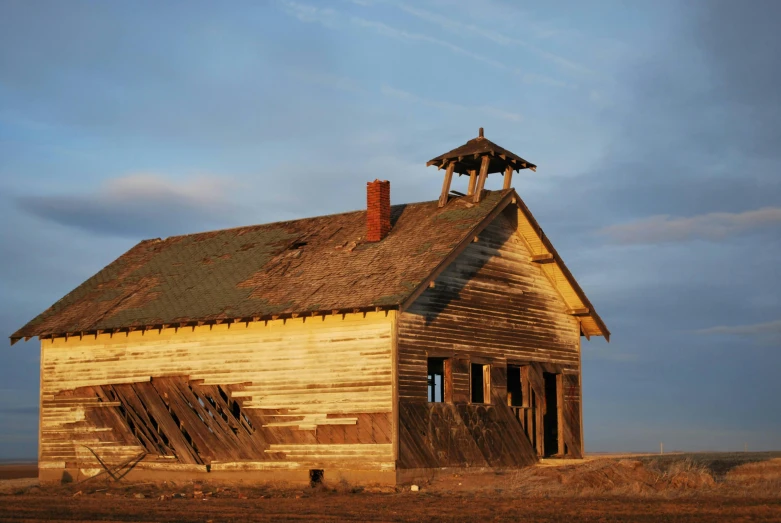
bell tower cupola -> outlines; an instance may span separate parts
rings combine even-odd
[[[537,166],[485,138],[482,126],[478,136],[459,147],[437,157],[427,162],[427,166],[436,165],[439,169],[445,168],[445,176],[438,207],[443,207],[448,201],[453,174],[470,176],[467,194],[475,204],[482,199],[485,183],[488,175],[494,173],[502,173],[504,177],[503,189],[511,188],[512,176],[513,172],[528,168],[535,172]]]

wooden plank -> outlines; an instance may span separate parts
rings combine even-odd
[[[469,182],[468,187],[467,196],[473,196],[474,194],[477,181],[477,170],[469,170]]]
[[[443,181],[442,192],[440,197],[438,206],[443,207],[447,204],[454,168],[456,162],[452,161],[448,165],[446,171],[445,176]]]
[[[145,408],[149,413],[157,422],[161,431],[167,438],[169,442],[169,446],[173,451],[180,463],[191,464],[203,464],[202,458],[197,454],[193,448],[187,441],[179,426],[173,420],[162,398],[150,382],[149,383],[136,384],[132,389],[143,403]]]
[[[490,404],[492,399],[491,396],[491,373],[492,365],[487,364],[483,366],[483,393],[484,403]]]
[[[536,254],[531,257],[532,261],[536,263],[542,264],[553,263],[555,260],[552,254],[548,253],[544,253],[540,254]]]
[[[506,190],[511,188],[512,187],[512,183],[513,169],[509,164],[505,169],[504,178],[503,189]]]
[[[536,417],[535,421],[536,427],[536,435],[538,456],[543,457],[546,451],[545,447],[544,428],[544,415],[546,409],[544,391],[542,396],[536,393],[533,396],[536,401],[534,409]]]
[[[583,414],[582,407],[583,403],[582,388],[582,361],[581,342],[579,337],[578,340],[578,354],[579,358],[577,374],[577,394],[579,399],[578,403],[579,433],[580,450],[581,456],[585,455],[583,424]]]
[[[443,400],[448,403],[453,403],[453,364],[452,357],[444,360],[444,377],[443,375],[444,383],[444,396]]]
[[[564,434],[565,416],[564,382],[562,374],[556,374],[557,413],[557,437],[558,441],[557,443],[558,447],[557,454],[561,455],[565,455],[565,438]]]
[[[478,203],[481,201],[484,188],[487,177],[487,173],[490,162],[490,156],[484,155],[481,161],[481,166],[476,188],[473,197],[473,202]]]
[[[391,317],[392,324],[391,328],[392,336],[391,340],[392,366],[392,381],[393,385],[392,392],[391,435],[393,460],[396,461],[399,459],[399,371],[399,328],[398,313],[392,310]]]

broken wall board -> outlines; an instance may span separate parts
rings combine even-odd
[[[232,459],[285,459],[283,454],[265,452],[269,445],[328,444],[352,445],[357,459],[364,453],[369,461],[377,461],[374,446],[392,444],[392,328],[396,313],[390,311],[208,326],[116,334],[42,341],[41,463],[94,463],[94,459],[78,449],[80,440],[99,446],[102,454],[116,461],[151,449],[153,436],[141,429],[139,437],[129,431],[127,420],[118,415],[97,421],[90,417],[102,394],[110,405],[112,400],[147,405],[146,412],[169,410],[180,413],[180,422],[191,426],[204,425],[194,405],[217,393],[217,385],[239,403],[256,430],[262,432],[263,440],[231,442],[227,432],[234,429],[224,420],[214,420],[206,434],[201,431],[197,444],[205,454],[198,457],[181,452],[182,463],[207,462],[217,457],[224,461]],[[224,446],[215,445],[211,438],[222,434]],[[114,390],[118,398],[108,398],[106,390]],[[204,450],[220,447],[219,456]],[[189,435],[196,441],[198,432]]]

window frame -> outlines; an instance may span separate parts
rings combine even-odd
[[[435,355],[427,355],[427,372],[426,385],[427,383],[426,395],[427,403],[452,403],[453,390],[452,383],[452,357],[433,354]],[[442,367],[442,379],[441,384],[442,390],[441,401],[436,401],[436,390],[433,392],[431,401],[429,398],[429,389],[432,385],[429,381],[429,376],[433,375],[429,373],[430,363],[432,360],[437,361],[441,361]]]
[[[476,405],[492,405],[491,396],[491,363],[475,360],[469,360],[469,403]],[[474,391],[473,366],[478,366],[482,367],[482,388],[483,400],[482,402],[474,401]]]

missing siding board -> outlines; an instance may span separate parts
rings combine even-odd
[[[250,459],[259,454],[263,455],[266,445],[261,436],[255,433],[252,423],[237,401],[231,399],[228,392],[217,386],[205,386],[197,382],[191,382],[185,377],[169,377],[134,384],[106,385],[95,389],[98,397],[117,402],[116,411],[119,415],[118,422],[152,455],[174,457],[181,463],[208,465],[213,460],[227,460]]]

